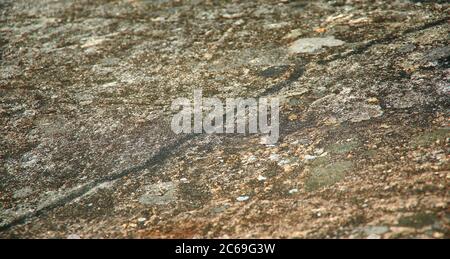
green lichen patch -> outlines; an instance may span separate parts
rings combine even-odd
[[[408,227],[421,228],[427,226],[432,225],[438,220],[436,216],[437,215],[435,215],[431,213],[418,213],[411,216],[409,216],[403,217],[399,219],[399,225],[401,226]]]
[[[423,146],[428,146],[435,142],[439,140],[445,140],[446,138],[450,138],[450,128],[443,128],[435,130],[425,133],[416,137],[412,139],[411,143],[414,147]]]
[[[341,143],[336,143],[329,146],[326,150],[333,154],[345,154],[352,151],[357,148],[358,148],[360,144],[359,141],[353,140],[352,141]]]
[[[311,176],[307,179],[306,183],[306,191],[314,191],[324,187],[330,186],[342,180],[345,176],[347,172],[351,170],[353,166],[352,162],[348,161],[342,161],[323,166],[313,167],[311,171]]]

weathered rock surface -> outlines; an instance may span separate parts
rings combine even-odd
[[[90,238],[130,237],[145,238],[178,237],[279,237],[398,238],[409,237],[450,238],[450,217],[448,211],[450,170],[449,81],[450,77],[448,35],[450,5],[444,1],[236,1],[52,0],[0,0],[0,237]],[[281,141],[275,146],[261,144],[260,136],[218,135],[174,135],[170,129],[171,101],[179,97],[188,97],[200,87],[205,95],[221,97],[283,96]]]

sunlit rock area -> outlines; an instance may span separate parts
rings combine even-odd
[[[0,238],[376,238],[450,238],[449,194],[450,168],[450,72],[449,22],[450,4],[446,1],[397,0],[323,0],[317,1],[293,0],[0,0]],[[171,128],[173,99],[192,98],[195,89],[201,89],[205,97],[226,98],[280,98],[280,139],[275,145],[265,143],[262,134],[175,134]]]

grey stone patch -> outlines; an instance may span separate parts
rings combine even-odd
[[[282,157],[278,154],[271,154],[269,158],[271,161],[278,162],[281,158]]]
[[[176,193],[177,185],[172,182],[164,182],[150,185],[145,187],[146,193],[139,198],[139,202],[144,205],[165,205],[176,201]]]
[[[50,190],[52,191],[47,191],[40,200],[36,207],[38,211],[41,210],[42,210],[55,204],[63,200],[68,195],[72,192],[72,190],[65,192],[67,191],[62,191]]]
[[[111,82],[104,84],[97,87],[99,92],[99,93],[110,94],[114,94],[120,87],[119,83],[115,82]]]
[[[317,156],[307,155],[306,154],[304,158],[305,162],[306,162],[314,160],[318,157]]]
[[[386,107],[390,108],[403,109],[411,108],[419,105],[424,105],[428,103],[432,102],[432,98],[421,93],[415,92],[408,92],[404,93],[400,93],[392,94],[385,98],[386,106]]]
[[[439,60],[450,56],[450,46],[446,46],[444,47],[436,48],[431,50],[424,55],[424,59],[427,61],[431,62],[435,62]]]
[[[103,44],[106,40],[104,37],[91,37],[89,38],[83,39],[83,44],[82,42],[81,48],[86,49],[94,48],[99,45]]]
[[[24,16],[29,17],[39,17],[44,11],[49,17],[56,16],[62,13],[66,10],[71,7],[71,1],[63,1],[57,2],[53,1],[49,5],[50,1],[34,1],[32,7],[30,7],[30,2],[24,1],[23,2],[19,1],[15,1],[15,7],[22,12]]]
[[[39,157],[31,152],[27,152],[22,156],[21,163],[22,168],[27,169],[34,168],[37,164],[39,161]]]
[[[89,197],[97,193],[98,193],[98,191],[105,189],[112,189],[116,181],[111,181],[109,182],[105,182],[98,185],[94,187],[87,192],[81,196],[73,200],[75,201],[72,202],[79,202],[84,198]]]
[[[141,71],[129,70],[131,71],[126,71],[119,76],[119,81],[124,84],[132,84],[147,83],[152,81],[152,78],[145,73]]]
[[[301,97],[310,91],[309,89],[303,86],[297,81],[292,84],[292,87],[297,90],[291,91],[281,92],[279,96],[281,104],[286,104],[290,106],[296,106],[302,104]]]
[[[295,29],[293,30],[285,36],[284,35],[283,39],[294,39],[300,37],[303,33],[304,32],[300,29]]]
[[[81,92],[83,93],[78,93],[73,96],[73,97],[79,104],[83,106],[91,104],[94,102],[94,98],[95,98],[92,94],[85,92]]]
[[[16,210],[6,209],[8,210],[6,210],[2,208],[0,210],[0,228],[12,223],[17,218],[21,217],[26,214],[28,210],[25,208],[24,208],[21,207]]]
[[[365,98],[358,97],[354,95],[351,95],[348,91],[344,91],[339,94],[331,94],[324,97],[312,103],[309,108],[309,112],[311,112],[319,115],[323,115],[330,119],[340,123],[345,122],[359,122],[369,120],[373,118],[379,117],[383,115],[383,111],[381,107],[377,104],[371,104],[367,103]]]
[[[21,72],[19,67],[11,65],[5,65],[1,64],[3,65],[0,68],[0,80],[6,80],[11,79],[20,75],[23,72]]]
[[[264,28],[268,30],[281,29],[290,25],[290,23],[286,22],[283,22],[279,23],[274,23],[266,24],[265,23]]]
[[[279,166],[283,166],[288,165],[294,163],[298,161],[298,158],[294,157],[288,157],[290,158],[282,159],[277,163]]]
[[[358,229],[365,234],[365,235],[369,237],[372,236],[377,236],[382,235],[386,233],[390,230],[390,228],[386,226],[369,226]]]
[[[342,114],[338,120],[341,122],[347,121],[356,122],[366,121],[371,119],[372,118],[379,117],[383,115],[383,112],[380,106],[376,105],[370,105],[362,103],[357,103],[356,106],[357,108],[346,114]]]
[[[307,38],[299,39],[292,43],[290,47],[289,48],[289,53],[293,54],[306,53],[315,53],[322,49],[324,47],[334,47],[343,45],[345,42],[334,38],[332,35],[331,37],[317,38]]]
[[[14,192],[13,197],[14,198],[16,199],[25,198],[29,196],[33,193],[33,189],[29,187],[24,187]]]
[[[67,127],[68,121],[63,117],[65,116],[56,115],[58,116],[51,116],[41,119],[39,119],[35,121],[35,125],[38,130],[40,133],[45,135],[50,136],[58,134],[63,134],[67,131]]]
[[[246,49],[230,51],[224,58],[219,59],[212,63],[209,69],[212,71],[227,71],[231,68],[237,68],[244,67],[249,65],[256,66],[284,66],[289,64],[288,58],[288,54],[284,48],[273,46],[268,46],[263,49]]]
[[[412,52],[413,51],[417,48],[416,47],[414,44],[405,44],[400,47],[399,47],[398,51],[403,54]]]
[[[73,188],[65,190],[51,190],[46,192],[39,197],[32,204],[24,203],[17,206],[13,209],[4,210],[0,210],[0,227],[2,227],[12,223],[18,219],[30,217],[36,213],[43,210],[51,208],[68,200],[70,197],[79,195],[81,193],[86,189],[91,189],[91,193],[95,191],[94,183],[90,182],[85,184],[77,186]],[[105,188],[110,183],[100,184],[97,189],[101,188]],[[78,201],[80,199],[75,199],[74,202]]]

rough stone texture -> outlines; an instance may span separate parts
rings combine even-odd
[[[445,1],[352,1],[256,1],[38,0],[0,0],[0,237],[38,238],[115,238],[208,237],[359,238],[450,238],[449,191],[449,107],[449,4]],[[206,96],[233,97],[278,96],[284,98],[281,142],[275,146],[261,145],[259,136],[174,135],[170,129],[170,104],[174,98],[191,96],[196,88],[202,88]],[[331,37],[346,43],[324,46],[315,53],[291,53],[288,48],[297,40]]]

